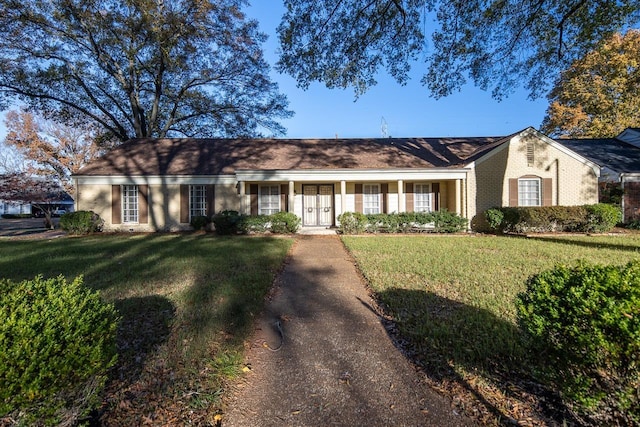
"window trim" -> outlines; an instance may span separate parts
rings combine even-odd
[[[121,206],[122,224],[140,224],[140,214],[139,210],[140,206],[139,197],[139,186],[134,184],[125,184],[121,186]],[[129,205],[135,200],[134,207]]]
[[[535,207],[542,206],[543,201],[542,194],[543,187],[542,186],[542,179],[538,177],[523,177],[518,179],[517,195],[518,199],[518,206],[527,207]],[[535,204],[530,204],[526,202],[533,200],[531,197],[524,197],[528,195],[521,186],[521,184],[527,182],[535,182],[537,186],[537,200],[535,200]]]
[[[380,183],[363,183],[363,187],[362,192],[363,196],[362,203],[363,214],[380,214],[382,211],[381,194],[381,187]],[[367,212],[367,210],[372,208],[368,206],[368,198],[376,195],[376,200],[375,207],[376,211]],[[366,188],[368,187],[372,189],[375,188],[376,192],[367,193]]]
[[[207,216],[207,189],[206,185],[189,185],[189,223],[196,216]],[[201,206],[199,209],[194,207],[194,196],[197,195],[193,193],[196,189],[200,190],[200,195],[201,199],[200,202]]]
[[[433,212],[433,195],[431,183],[423,182],[417,182],[413,184],[413,212]],[[420,196],[426,196],[427,201],[425,210],[424,207],[418,207]],[[426,187],[426,191],[418,191],[418,187]],[[422,210],[419,209],[422,208]]]
[[[279,184],[260,184],[258,187],[258,215],[270,215],[281,211],[281,193]],[[262,196],[272,198],[274,198],[267,203],[267,207],[265,207],[265,201]],[[268,195],[263,193],[263,189],[268,188],[270,189]],[[277,208],[272,207],[274,201],[272,200],[277,200]],[[276,194],[272,194],[272,189],[276,189]]]

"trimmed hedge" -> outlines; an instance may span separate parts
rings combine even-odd
[[[604,266],[582,263],[573,268],[560,266],[533,276],[528,280],[526,291],[517,295],[516,302],[519,325],[527,338],[531,353],[539,358],[539,377],[552,387],[560,390],[562,396],[579,413],[589,417],[598,425],[640,425],[640,313],[640,261],[635,261],[623,266]]]
[[[361,213],[346,212],[338,216],[338,220],[340,224],[339,230],[344,234],[358,234],[363,232],[372,233],[398,233],[421,232],[452,233],[466,230],[468,220],[445,210],[432,212],[414,212],[383,214],[373,214],[365,215]]]
[[[599,233],[611,231],[622,219],[619,207],[608,204],[594,204],[596,205],[568,206],[529,207],[505,207],[488,209],[484,215],[490,229],[495,232],[504,233],[551,232],[594,232]]]
[[[33,215],[31,214],[3,214],[0,216],[4,219],[18,219],[33,218]]]
[[[98,293],[84,286],[81,276],[68,283],[63,276],[47,279],[38,276],[31,280],[27,280],[17,283],[0,278],[0,385],[0,417],[7,415],[22,424],[52,425],[57,424],[74,425],[100,403],[99,396],[103,388],[107,372],[116,362],[116,332],[118,317],[114,305],[102,303]]]
[[[76,235],[102,231],[102,229],[104,222],[99,215],[91,211],[78,211],[74,212],[65,213],[60,219],[59,227],[71,234],[76,234]]]
[[[271,232],[277,234],[285,234],[297,232],[301,224],[301,219],[294,214],[289,212],[280,212],[270,215],[247,216],[235,211],[226,210],[214,215],[212,218],[216,233],[222,235],[258,233]]]

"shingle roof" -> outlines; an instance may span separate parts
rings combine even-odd
[[[142,139],[130,140],[84,167],[75,175],[82,176],[120,175],[133,176],[184,175],[219,175],[232,174],[239,170],[385,169],[408,168],[460,168],[508,140],[511,137],[471,137],[467,138],[397,138],[375,139]]]
[[[640,148],[627,143],[616,138],[600,138],[596,139],[556,139],[556,141],[602,167],[606,167],[618,173],[640,173]]]

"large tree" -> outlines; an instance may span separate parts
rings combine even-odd
[[[640,30],[630,30],[624,36],[617,33],[594,50],[586,53],[583,57],[575,61],[567,70],[563,71],[549,95],[550,105],[547,110],[547,114],[542,125],[543,132],[559,137],[613,137],[626,128],[640,126]]]
[[[290,116],[285,98],[268,76],[269,67],[263,57],[261,45],[266,36],[258,31],[257,21],[248,20],[241,10],[248,0],[0,0],[0,108],[18,100],[35,110],[44,112],[45,117],[70,124],[91,122],[99,124],[110,137],[120,140],[136,137],[257,135],[261,133],[280,134],[285,131],[277,119]]]
[[[59,181],[64,189],[70,194],[74,194],[71,176],[86,164],[104,151],[96,139],[96,129],[91,126],[69,126],[45,120],[29,112],[11,110],[6,115],[5,122],[8,132],[4,142],[6,146],[16,148],[26,161],[27,166],[24,171],[36,176],[53,178]]]
[[[556,73],[616,31],[639,22],[639,3],[634,0],[595,1],[579,0],[285,0],[286,12],[278,29],[281,48],[281,56],[277,68],[294,76],[303,88],[315,81],[323,82],[329,87],[353,87],[358,95],[376,83],[376,74],[383,67],[400,83],[406,82],[410,68],[422,59],[427,63],[422,81],[436,97],[446,96],[459,89],[470,80],[483,89],[491,89],[497,99],[508,94],[517,86],[524,85],[533,97],[545,95]],[[431,42],[427,41],[428,33],[432,35]]]

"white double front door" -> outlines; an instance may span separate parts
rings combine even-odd
[[[329,226],[333,225],[333,185],[309,185],[303,185],[303,226]]]

